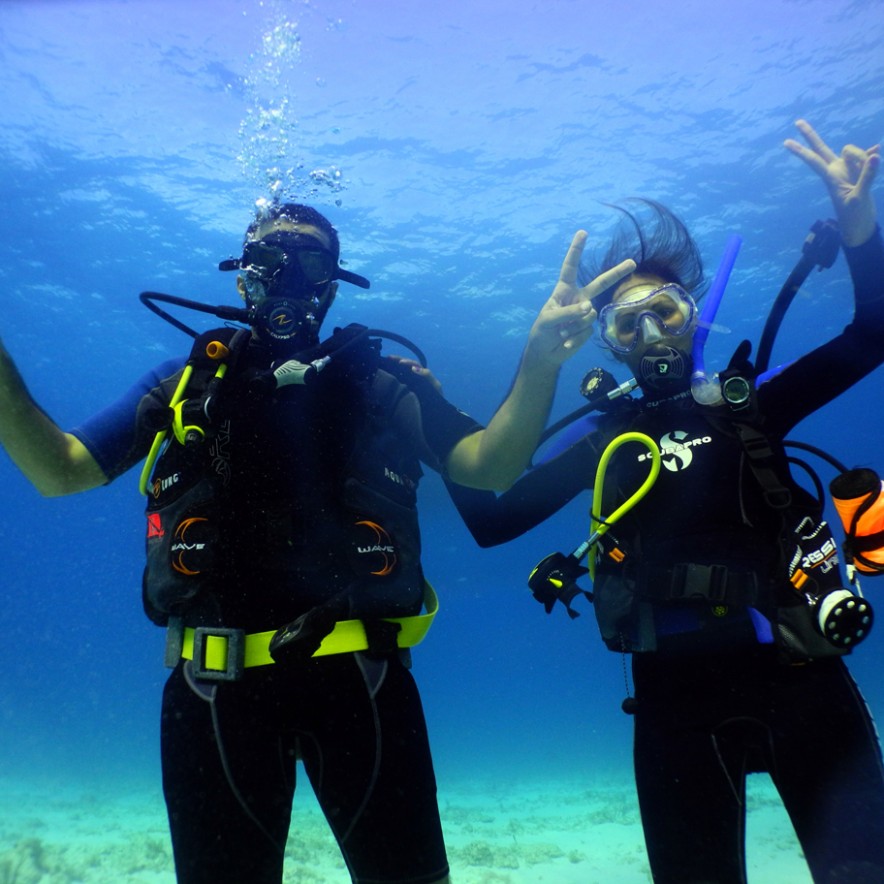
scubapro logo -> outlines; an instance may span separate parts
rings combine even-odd
[[[690,438],[685,431],[676,430],[662,436],[659,443],[661,451],[661,463],[669,471],[676,472],[688,469],[693,459],[693,448],[711,443],[712,439],[708,436]],[[649,460],[650,454],[641,454],[638,461]]]

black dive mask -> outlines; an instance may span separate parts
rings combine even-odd
[[[640,361],[637,375],[640,386],[657,397],[676,394],[689,389],[693,363],[690,354],[658,342],[648,347]]]
[[[239,268],[245,272],[246,278],[254,284],[256,302],[264,297],[286,297],[309,300],[318,298],[335,277],[337,261],[334,255],[317,242],[314,237],[301,234],[280,231],[245,245]]]
[[[291,231],[276,231],[263,238],[245,243],[242,258],[221,261],[218,268],[225,271],[241,270],[254,292],[255,303],[263,297],[319,298],[327,286],[334,280],[341,280],[365,289],[371,287],[368,279],[338,266],[338,257],[321,244],[315,237]],[[247,297],[252,297],[252,292],[247,292]]]

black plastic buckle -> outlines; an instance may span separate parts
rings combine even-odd
[[[401,624],[382,620],[364,620],[363,624],[367,638],[369,654],[386,655],[398,650],[398,634],[401,630]]]
[[[245,645],[245,634],[243,630],[219,627],[196,627],[194,631],[192,667],[194,678],[211,681],[238,681],[242,676],[244,671]],[[204,651],[209,637],[226,638],[227,642],[227,655],[226,668],[222,670],[206,668]]]
[[[673,570],[672,591],[672,598],[688,600],[700,598],[707,599],[710,603],[725,603],[728,579],[728,570],[725,566],[717,565],[702,565],[694,563],[683,563],[675,566]]]

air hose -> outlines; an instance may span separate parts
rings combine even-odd
[[[168,429],[161,429],[156,434],[142,469],[139,481],[139,492],[143,495],[147,495],[150,476],[168,434]],[[178,384],[170,401],[170,409],[174,410],[183,400],[184,393],[193,371],[192,365],[186,365]]]
[[[599,462],[596,472],[593,500],[590,512],[590,537],[568,555],[556,552],[545,557],[532,571],[528,579],[528,584],[535,598],[542,603],[549,614],[558,600],[565,605],[570,617],[575,618],[579,614],[571,607],[571,603],[578,594],[584,594],[591,602],[592,594],[580,588],[576,581],[588,572],[594,580],[595,572],[595,557],[590,555],[587,569],[579,563],[604,534],[648,493],[659,475],[661,460],[659,446],[648,436],[638,432],[627,432],[615,438],[606,448]],[[601,516],[601,509],[605,476],[610,459],[621,446],[636,441],[648,449],[651,462],[650,472],[638,489],[606,519]]]
[[[605,533],[621,518],[642,500],[657,480],[661,465],[661,456],[659,447],[648,435],[638,432],[627,432],[615,438],[606,448],[599,462],[596,473],[593,498],[590,513],[591,536],[585,541],[586,551],[592,548]],[[651,468],[648,475],[636,491],[607,518],[601,517],[602,493],[607,467],[612,457],[621,446],[633,442],[640,443],[648,449],[651,459]],[[595,559],[591,556],[588,561],[591,576],[594,580],[595,570]]]

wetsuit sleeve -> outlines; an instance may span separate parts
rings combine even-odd
[[[113,403],[71,430],[72,434],[84,444],[110,481],[120,475],[140,461],[147,453],[154,436],[138,418],[150,397],[161,398],[161,391],[170,387],[174,378],[183,366],[184,359],[167,360],[141,377],[126,393]]]
[[[419,396],[424,434],[429,446],[440,463],[444,463],[451,451],[461,439],[481,429],[482,425],[447,401],[442,395],[433,391],[423,396]]]
[[[405,367],[392,360],[388,360],[383,370],[392,375],[413,393],[419,406],[421,430],[424,442],[430,456],[422,455],[421,459],[436,471],[442,472],[445,460],[457,443],[465,437],[482,429],[482,425],[450,403],[427,379],[418,376]]]
[[[590,468],[597,462],[598,457],[587,437],[576,443],[556,458],[539,466],[522,477],[504,494],[497,496],[493,492],[466,488],[446,479],[446,485],[452,500],[475,540],[482,547],[496,546],[516,538],[544,521],[573,499],[581,491],[591,487]]]
[[[869,241],[857,247],[843,247],[854,286],[855,298],[854,318],[839,336],[792,363],[779,374],[760,386],[758,393],[759,405],[766,418],[767,432],[784,435],[801,420],[834,399],[884,363],[884,244],[879,228]]]

